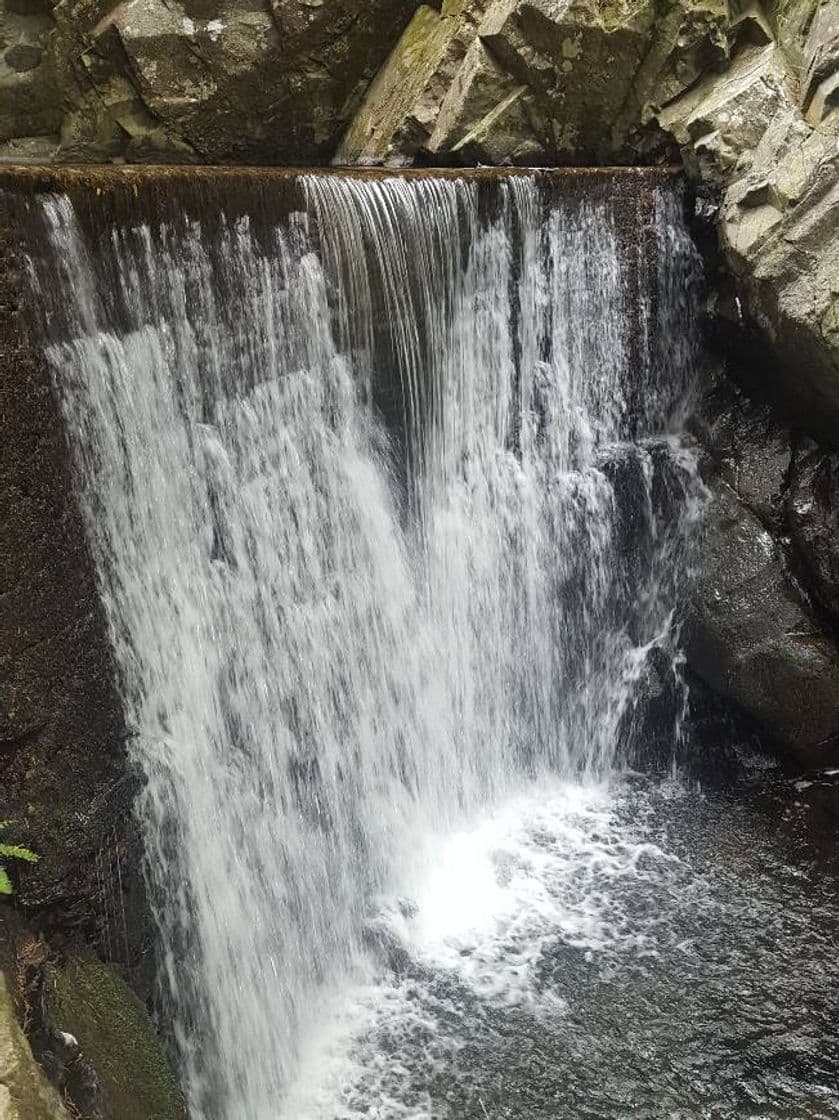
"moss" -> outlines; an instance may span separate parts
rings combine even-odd
[[[56,1027],[75,1036],[82,1052],[97,1074],[103,1099],[114,1120],[182,1120],[186,1115],[186,1107],[167,1056],[143,1005],[126,984],[110,967],[94,957],[70,957],[62,968],[50,966],[48,970],[48,999],[50,1018]]]
[[[14,1002],[10,990],[12,984],[0,970],[0,1113],[4,1120],[69,1120],[55,1090],[47,1081],[43,1070],[36,1062],[16,1017]]]

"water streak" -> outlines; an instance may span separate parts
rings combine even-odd
[[[623,747],[650,649],[672,650],[685,551],[700,499],[692,459],[677,437],[696,361],[690,296],[694,265],[674,189],[639,192],[628,238],[608,192],[566,198],[545,179],[521,176],[482,193],[474,181],[434,179],[366,181],[312,175],[300,180],[301,208],[274,223],[222,217],[114,228],[93,248],[64,196],[42,203],[52,278],[33,265],[46,315],[48,352],[67,421],[80,495],[145,788],[138,806],[175,1030],[193,1115],[208,1120],[268,1120],[282,1113],[303,1038],[317,1030],[318,998],[362,961],[380,900],[411,893],[436,838],[543,774],[605,776]]]

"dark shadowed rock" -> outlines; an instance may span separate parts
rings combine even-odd
[[[730,382],[726,380],[719,382],[702,404],[702,442],[713,458],[715,473],[764,524],[771,525],[780,517],[792,459],[792,437],[790,431],[779,424],[776,414],[768,403],[754,403]]]
[[[788,577],[781,549],[754,513],[748,510],[727,484],[717,480],[713,488],[692,617],[686,633],[687,652],[692,668],[708,685],[755,717],[784,747],[809,766],[835,762],[839,751],[839,647],[814,617],[805,600]]]
[[[123,720],[108,643],[81,520],[73,494],[66,441],[45,361],[34,339],[32,307],[25,298],[21,241],[27,228],[23,209],[7,194],[0,194],[0,615],[0,819],[11,819],[8,838],[41,854],[41,862],[15,870],[17,897],[37,926],[97,947],[106,957],[136,968],[140,990],[147,987],[151,971],[151,922],[145,904],[131,807],[136,787],[127,766]]]
[[[728,379],[719,379],[703,400],[696,431],[705,451],[702,471],[713,497],[699,557],[699,578],[687,635],[687,652],[692,672],[755,719],[783,750],[810,766],[839,758],[839,647],[829,611],[839,600],[839,567],[836,563],[833,458],[783,426],[771,404],[749,398]]]
[[[809,446],[798,453],[794,460],[787,503],[787,514],[793,543],[814,596],[835,624],[839,628],[839,455]]]

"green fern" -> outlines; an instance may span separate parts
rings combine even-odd
[[[13,894],[13,887],[4,862],[10,859],[18,860],[30,863],[37,863],[41,857],[26,847],[0,842],[0,896]],[[13,822],[3,819],[0,823],[0,832],[4,831]]]

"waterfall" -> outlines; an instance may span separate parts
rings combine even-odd
[[[282,1104],[329,991],[366,966],[374,921],[394,899],[411,899],[438,837],[552,775],[600,781],[626,756],[650,650],[675,657],[679,596],[701,495],[690,452],[680,438],[695,366],[694,262],[676,185],[616,186],[607,177],[570,192],[560,176],[364,178],[300,175],[293,204],[280,214],[147,215],[92,232],[65,195],[40,199],[41,249],[31,266],[44,316],[45,345],[65,417],[79,494],[117,664],[134,754],[146,780],[137,806],[160,941],[161,969],[192,1114],[201,1120],[301,1120]]]

